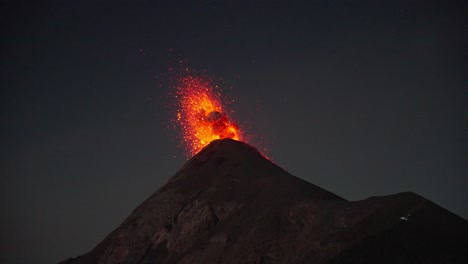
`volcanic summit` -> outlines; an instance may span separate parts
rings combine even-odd
[[[66,260],[61,263],[271,263],[468,263],[468,222],[443,208],[416,194],[408,192],[356,201],[348,201],[330,192],[292,175],[262,156],[256,149],[245,143],[230,139],[214,140],[192,158],[164,185],[133,211],[129,217],[90,252],[78,257]]]

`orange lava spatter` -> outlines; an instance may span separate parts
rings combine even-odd
[[[183,140],[185,144],[187,152],[191,155],[198,153],[201,149],[212,141],[218,139],[229,138],[237,140],[241,140],[241,135],[239,127],[229,119],[223,108],[222,99],[221,95],[215,91],[211,80],[197,75],[186,75],[179,78],[177,82],[177,89],[175,95],[177,100],[178,108],[175,122],[181,127]]]

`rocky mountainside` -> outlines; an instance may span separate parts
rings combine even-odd
[[[66,260],[61,263],[264,263],[468,263],[468,222],[422,197],[412,193],[402,193],[381,197],[373,197],[360,201],[348,201],[334,194],[290,174],[263,157],[257,150],[244,143],[228,139],[214,141],[186,163],[168,182],[145,201],[115,230],[87,254]]]

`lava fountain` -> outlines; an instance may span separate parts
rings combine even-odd
[[[175,98],[177,102],[177,112],[174,120],[177,126],[181,127],[183,142],[187,151],[190,155],[194,155],[213,140],[227,138],[238,140],[242,140],[241,132],[238,126],[230,120],[224,108],[227,102],[224,101],[218,86],[213,84],[211,79],[201,76],[193,74],[187,74],[178,77],[175,83]]]

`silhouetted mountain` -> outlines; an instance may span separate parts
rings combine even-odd
[[[412,193],[403,193],[351,202],[290,174],[263,157],[257,150],[244,143],[228,139],[214,141],[186,163],[167,183],[138,207],[133,212],[125,221],[90,252],[82,256],[67,260],[61,263],[468,263],[468,222],[422,197]]]

